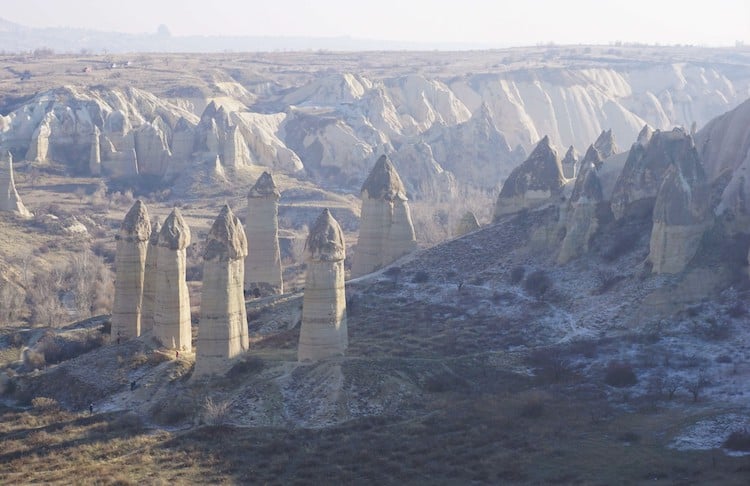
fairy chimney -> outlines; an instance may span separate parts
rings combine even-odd
[[[153,335],[164,346],[186,351],[191,351],[191,321],[189,296],[186,281],[186,249],[189,245],[191,238],[190,231],[179,210],[175,208],[166,219],[159,234],[157,249],[157,269]]]
[[[116,275],[115,290],[111,322],[111,336],[119,341],[138,337],[141,333],[141,317],[145,267],[147,250],[151,227],[146,206],[141,200],[137,200],[126,215],[116,236],[117,240],[115,262]]]
[[[157,217],[151,227],[151,232],[148,243],[145,266],[144,277],[142,305],[141,318],[141,333],[152,331],[154,326],[154,316],[155,306],[157,265],[158,243],[159,234],[161,229],[161,223]]]
[[[278,235],[278,203],[280,194],[270,173],[264,171],[248,194],[245,230],[249,251],[245,261],[244,280],[244,290],[248,293],[258,293],[262,295],[279,294],[283,293],[283,284],[279,242]]]
[[[98,127],[94,126],[94,130],[92,134],[91,141],[89,159],[89,171],[91,175],[96,176],[101,175],[101,161],[100,132]]]
[[[244,260],[248,253],[247,242],[242,224],[226,204],[210,229],[206,244],[204,255],[203,282],[201,304],[201,315],[196,346],[196,361],[194,377],[223,372],[230,360],[248,350],[248,331],[243,289]]]
[[[25,218],[33,216],[25,207],[16,189],[14,180],[13,167],[13,161],[12,154],[6,150],[2,150],[0,157],[0,211],[14,213],[19,216]]]
[[[317,219],[310,231],[305,247],[307,267],[298,351],[299,361],[310,360],[314,361],[343,354],[348,344],[344,272],[345,246],[342,230],[327,208]]]
[[[404,255],[416,249],[416,240],[405,188],[395,168],[386,155],[379,158],[365,182],[361,190],[362,204],[360,230],[357,249],[352,268],[352,278],[364,275],[389,264]]]
[[[495,222],[502,216],[515,213],[525,209],[535,209],[550,203],[559,201],[562,194],[565,181],[561,163],[555,150],[551,147],[549,139],[546,135],[537,145],[529,156],[524,162],[514,169],[504,183],[496,202],[494,217]]]

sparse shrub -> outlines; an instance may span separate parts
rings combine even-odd
[[[616,387],[629,387],[635,385],[638,381],[637,377],[630,364],[625,362],[619,362],[613,361],[608,364],[605,374],[605,384]]]
[[[109,431],[125,431],[131,433],[138,432],[144,428],[144,422],[141,416],[132,412],[127,412],[120,415],[114,420],[108,424]]]
[[[691,394],[693,398],[693,402],[697,402],[703,389],[709,384],[709,381],[703,372],[700,372],[694,379],[686,381],[684,386]]]
[[[389,268],[384,272],[384,276],[385,275],[391,279],[395,286],[398,282],[399,277],[401,273],[401,268],[397,266],[394,266]]]
[[[542,349],[535,349],[529,357],[529,361],[535,368],[534,372],[538,379],[544,383],[560,383],[570,379],[573,374],[569,361],[563,355],[559,349]]]
[[[145,353],[141,352],[136,352],[131,358],[130,364],[130,368],[137,368],[143,366],[149,362],[149,357]]]
[[[231,405],[229,401],[215,401],[211,398],[207,397],[203,406],[203,422],[208,425],[217,426],[225,425],[228,419],[229,413],[231,409]]]
[[[553,284],[551,279],[545,270],[536,270],[527,276],[524,285],[524,290],[534,297],[540,300],[552,289]]]
[[[179,396],[157,404],[151,409],[151,413],[155,422],[162,425],[174,425],[182,422],[195,415],[195,406],[193,402],[187,398]]]
[[[56,411],[60,409],[59,403],[53,398],[39,396],[32,399],[31,404],[35,411],[44,412]]]
[[[429,376],[425,381],[424,386],[425,390],[432,393],[442,393],[459,389],[464,387],[465,383],[459,377],[452,373],[447,372],[443,372],[438,374]]]
[[[30,349],[26,349],[23,353],[23,359],[24,365],[31,370],[44,368],[46,364],[44,354]]]
[[[733,431],[725,441],[723,445],[726,449],[737,451],[750,451],[750,432],[746,429]]]
[[[429,275],[426,271],[422,270],[418,270],[415,274],[413,278],[413,283],[425,283],[429,281]]]
[[[523,279],[525,275],[526,270],[524,266],[519,265],[511,269],[510,274],[510,283],[515,285],[520,283]]]

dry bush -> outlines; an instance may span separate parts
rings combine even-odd
[[[43,369],[46,365],[44,354],[30,349],[26,349],[23,353],[23,361],[25,367],[33,370],[36,369]]]
[[[51,364],[63,362],[74,358],[106,344],[107,336],[97,329],[84,333],[77,333],[70,335],[56,335],[51,332],[46,333],[37,343],[35,350],[42,354],[46,363]]]
[[[60,404],[56,400],[52,398],[44,397],[40,396],[32,399],[31,404],[35,411],[44,412],[56,411],[60,409]]]
[[[175,425],[185,421],[195,416],[196,408],[195,403],[189,398],[182,396],[177,396],[173,398],[155,405],[151,410],[151,415],[156,423],[162,425]]]
[[[531,391],[525,396],[520,408],[519,415],[524,418],[539,418],[544,414],[545,404],[548,400],[548,396],[546,393],[538,391]]]
[[[608,365],[606,370],[604,379],[606,384],[615,387],[627,387],[635,385],[638,380],[636,375],[629,363],[612,361]]]
[[[130,361],[130,368],[133,369],[143,366],[149,362],[149,357],[143,352],[140,351],[133,354]]]
[[[233,365],[231,369],[227,373],[227,377],[232,378],[244,375],[250,373],[257,373],[264,369],[265,365],[263,360],[254,356],[248,356]]]
[[[527,276],[523,286],[527,293],[539,300],[543,299],[546,294],[552,289],[553,283],[546,271],[542,270],[536,270]]]
[[[225,425],[228,419],[229,413],[231,409],[231,405],[229,401],[215,401],[211,398],[207,397],[203,405],[203,422],[208,425],[217,426]]]

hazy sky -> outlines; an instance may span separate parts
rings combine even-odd
[[[525,45],[550,42],[561,43],[593,43],[604,44],[615,41],[673,44],[730,45],[739,40],[750,46],[750,0],[711,0],[699,2],[683,0],[515,0],[511,2],[498,0],[119,0],[0,0],[0,17],[28,26],[45,27],[55,26],[91,28],[136,33],[155,32],[159,24],[166,24],[173,35],[250,35],[327,37],[340,36],[374,39],[427,42],[466,42],[499,45]]]

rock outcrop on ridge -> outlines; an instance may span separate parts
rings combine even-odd
[[[242,224],[226,204],[209,230],[204,254],[203,281],[201,303],[201,314],[196,345],[196,362],[193,376],[198,377],[222,372],[233,358],[248,350],[248,330],[243,288],[244,262],[248,252],[247,242]]]
[[[495,220],[504,215],[514,213],[524,209],[534,209],[553,201],[558,202],[560,198],[565,181],[560,161],[555,150],[551,147],[549,139],[546,135],[538,144],[526,160],[513,170],[503,186],[497,199],[494,215]]]
[[[141,325],[141,318],[145,268],[149,240],[151,229],[147,208],[141,200],[137,200],[126,215],[116,236],[117,244],[115,260],[116,280],[111,322],[111,337],[119,341],[130,339],[140,336],[142,330]]]
[[[157,261],[156,293],[154,315],[154,324],[153,335],[163,346],[186,351],[191,351],[192,347],[191,338],[191,321],[189,295],[186,280],[186,249],[189,245],[191,240],[190,230],[180,212],[176,207],[166,219],[159,234]]]
[[[31,217],[32,213],[25,207],[16,189],[13,168],[13,159],[12,154],[8,151],[0,148],[0,211],[13,213],[20,217],[27,218]]]
[[[404,255],[416,249],[416,239],[405,189],[397,172],[387,156],[383,155],[379,158],[362,187],[361,195],[362,199],[361,222],[357,249],[352,268],[352,277],[364,275],[389,264]]]
[[[606,159],[610,157],[619,151],[617,146],[611,129],[602,131],[598,138],[596,140],[593,145],[599,153],[602,159]]]
[[[302,319],[297,356],[300,361],[310,360],[315,361],[335,356],[343,355],[348,345],[348,338],[344,273],[345,243],[339,224],[326,208],[312,226],[305,247],[307,267],[303,300]]]
[[[626,163],[615,184],[611,200],[613,214],[618,219],[622,217],[628,205],[641,200],[655,198],[666,172],[672,164],[679,164],[685,177],[692,177],[696,166],[700,166],[699,156],[692,138],[683,128],[676,128],[670,131],[664,131],[656,130],[646,143],[647,134],[642,133],[638,140],[631,148]]]
[[[591,238],[599,226],[597,218],[597,209],[599,204],[603,199],[602,186],[598,176],[598,171],[602,164],[601,156],[594,145],[590,146],[580,164],[580,169],[574,184],[573,190],[566,213],[565,225],[566,229],[557,259],[559,263],[566,263],[588,251]]]
[[[280,193],[270,173],[264,172],[258,179],[248,194],[245,230],[247,243],[250,250],[245,260],[244,277],[244,289],[246,293],[265,295],[283,293],[283,283],[280,250],[278,235],[278,204]]]

